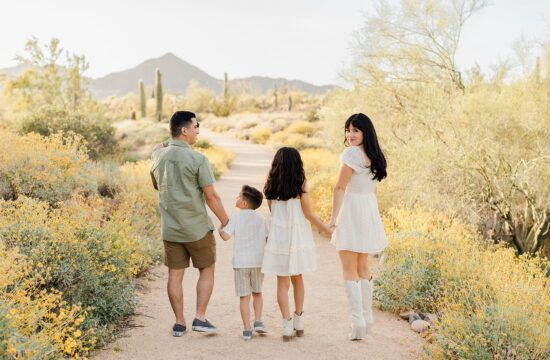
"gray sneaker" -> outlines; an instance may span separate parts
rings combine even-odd
[[[209,333],[217,333],[217,330],[218,331],[216,327],[210,323],[208,319],[205,319],[205,321],[203,321],[197,318],[193,319],[192,328],[193,331]]]
[[[180,337],[184,334],[186,330],[186,326],[181,324],[177,324],[177,323],[173,325],[172,331],[172,335],[175,337]]]
[[[243,330],[243,332],[242,336],[244,340],[251,340],[252,338],[252,330]]]
[[[254,326],[253,327],[255,332],[259,333],[260,334],[264,334],[268,332],[265,326],[261,320],[258,320],[254,322]]]

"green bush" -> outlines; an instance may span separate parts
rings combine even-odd
[[[91,159],[98,159],[117,155],[119,151],[118,143],[115,137],[115,130],[109,122],[104,119],[97,119],[84,113],[80,113],[76,111],[72,111],[62,108],[45,107],[40,109],[23,119],[20,125],[19,134],[25,134],[34,132],[44,136],[48,136],[59,133],[65,135],[72,133],[80,135],[86,143],[87,153]]]

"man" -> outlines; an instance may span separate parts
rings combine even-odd
[[[224,227],[228,222],[228,217],[213,184],[215,180],[208,159],[201,153],[194,151],[191,147],[196,141],[199,129],[195,114],[187,111],[176,111],[170,120],[170,130],[172,138],[165,147],[155,150],[153,154],[153,164],[151,170],[153,185],[159,192],[159,204],[161,220],[161,233],[165,250],[165,263],[169,270],[167,289],[169,299],[176,319],[172,332],[173,336],[182,336],[187,329],[183,309],[183,289],[182,284],[185,268],[189,267],[191,258],[194,267],[199,269],[200,274],[197,284],[197,299],[196,314],[192,324],[192,331],[214,333],[218,330],[204,316],[213,289],[216,254],[216,246],[213,234],[214,227],[207,213],[205,202]]]

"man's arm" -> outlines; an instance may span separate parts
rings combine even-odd
[[[158,191],[159,189],[158,190],[158,185],[155,177],[154,176],[153,172],[151,170],[150,174],[154,189]]]
[[[213,184],[211,184],[202,188],[206,203],[208,206],[219,220],[222,226],[226,226],[229,220],[220,198],[215,189]]]

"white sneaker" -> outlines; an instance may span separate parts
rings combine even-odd
[[[361,283],[358,281],[352,281],[346,280],[345,283],[352,319],[352,326],[351,332],[349,335],[349,340],[360,340],[365,338],[366,332],[366,326],[365,319],[363,313],[362,298],[362,294]]]
[[[371,334],[374,322],[373,313],[373,282],[371,277],[371,280],[361,279],[362,298],[363,310],[363,315],[365,319],[367,332]]]
[[[292,339],[293,335],[293,320],[291,319],[288,320],[284,319],[282,321],[282,333],[283,341],[289,341]]]
[[[304,334],[304,315],[303,310],[300,315],[293,313],[293,326],[297,337],[302,337]]]

